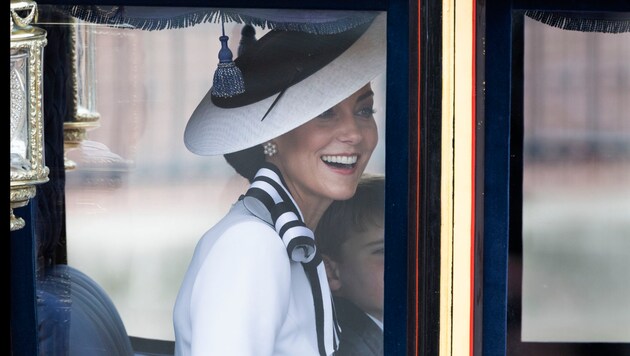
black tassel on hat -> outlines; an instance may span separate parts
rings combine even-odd
[[[241,56],[247,49],[249,47],[257,41],[256,36],[255,38],[256,33],[255,29],[251,24],[246,24],[241,31],[241,39],[239,43],[238,53],[237,51],[238,56]]]
[[[214,74],[212,90],[212,95],[225,98],[234,96],[244,92],[244,83],[242,74],[239,68],[237,67],[232,59],[233,57],[232,53],[227,44],[229,37],[225,35],[224,27],[222,28],[223,32],[219,39],[221,43],[221,48],[219,52],[219,60],[218,67]]]

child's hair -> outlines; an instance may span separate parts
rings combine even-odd
[[[339,261],[340,257],[341,246],[353,235],[366,232],[371,227],[384,228],[385,194],[385,177],[381,175],[374,175],[364,174],[359,183],[355,194],[351,199],[340,201],[334,201],[324,213],[317,226],[315,232],[317,247],[321,253]]]

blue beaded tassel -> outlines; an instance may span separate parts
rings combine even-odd
[[[218,67],[214,74],[212,90],[212,95],[218,97],[231,97],[240,94],[244,92],[244,83],[242,74],[239,68],[237,67],[232,59],[232,53],[227,44],[229,37],[225,35],[223,20],[222,21],[222,35],[219,39],[221,43],[221,48],[218,55],[219,60]]]

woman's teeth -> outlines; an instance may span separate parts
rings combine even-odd
[[[337,155],[325,155],[321,158],[325,163],[335,165],[352,165],[356,163],[359,156],[355,155],[350,156],[344,155],[345,156]]]

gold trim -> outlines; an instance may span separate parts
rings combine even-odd
[[[474,152],[472,147],[473,109],[472,103],[473,83],[472,61],[473,55],[473,1],[457,2],[455,17],[455,74],[455,129],[454,140],[455,146],[454,171],[454,190],[453,233],[454,237],[453,252],[453,355],[471,355],[471,293],[472,289],[471,270],[471,252],[473,247],[471,243],[472,209],[472,160]]]
[[[13,31],[14,24],[20,27],[26,27],[28,26],[37,19],[38,11],[36,3],[33,1],[11,1],[10,9],[11,19],[11,31]],[[23,10],[29,11],[28,15],[24,18],[19,15],[17,11],[25,11]]]
[[[44,164],[43,151],[43,119],[42,96],[42,78],[43,76],[41,63],[42,55],[42,50],[48,41],[44,38],[29,41],[11,42],[11,50],[27,49],[29,52],[29,61],[34,59],[33,63],[28,65],[28,74],[29,82],[27,87],[29,100],[28,104],[28,118],[29,126],[28,139],[31,148],[30,152],[31,156],[30,160],[31,166],[30,170],[22,172],[11,172],[11,181],[27,181],[31,180],[35,181],[40,180],[48,176],[49,170]]]
[[[15,231],[20,229],[24,227],[25,225],[25,221],[21,218],[20,217],[16,217],[13,212],[13,209],[11,209],[10,216],[10,231]]]
[[[88,111],[88,109],[83,108],[79,106],[76,113],[75,117],[77,120],[77,122],[89,122],[91,123],[99,121],[100,117],[100,113]],[[94,124],[96,125],[92,125],[92,127],[97,127],[100,125],[98,124]]]
[[[474,150],[472,146],[473,124],[473,80],[473,11],[474,1],[443,0],[443,77],[442,128],[442,208],[441,263],[440,356],[469,356],[471,352],[471,330],[472,254],[471,232],[472,222],[472,167]]]
[[[23,98],[27,107],[26,113],[28,122],[25,143],[28,147],[26,158],[29,164],[23,169],[10,169],[10,227],[12,231],[24,228],[24,220],[15,216],[13,212],[14,208],[26,206],[31,198],[35,196],[36,192],[35,185],[44,183],[48,181],[49,168],[44,165],[43,109],[42,105],[43,87],[43,48],[47,45],[46,30],[30,26],[30,22],[37,17],[37,9],[34,1],[11,1],[11,45],[10,50],[11,58],[27,53],[27,82],[24,86],[27,94]],[[20,17],[17,11],[29,10],[29,14],[25,18]]]
[[[74,171],[78,165],[67,157],[67,153],[79,146],[81,141],[87,138],[87,128],[81,128],[80,125],[75,122],[76,114],[69,122],[64,122],[63,126],[64,144],[64,169],[67,171]],[[71,59],[70,64],[70,68],[72,75],[72,103],[74,112],[78,111],[78,86],[77,53],[77,21],[73,18],[69,18],[68,21],[73,24],[70,28],[70,38],[72,45],[70,48],[70,55]]]
[[[441,221],[440,300],[440,327],[439,350],[440,356],[452,356],[452,337],[453,274],[453,160],[454,156],[453,147],[454,124],[453,120],[454,112],[454,17],[454,0],[443,0],[443,24],[442,63],[443,67],[442,80],[442,124],[441,175],[442,179],[441,190]]]
[[[87,138],[87,131],[98,127],[101,125],[97,122],[81,122],[78,121],[74,122],[66,122],[63,124],[64,144],[72,144],[79,143]]]
[[[25,185],[14,187],[11,181],[10,200],[10,231],[18,230],[24,227],[25,223],[23,219],[15,216],[13,210],[13,209],[21,207],[26,206],[31,198],[33,198],[36,194],[36,188],[32,185]]]

